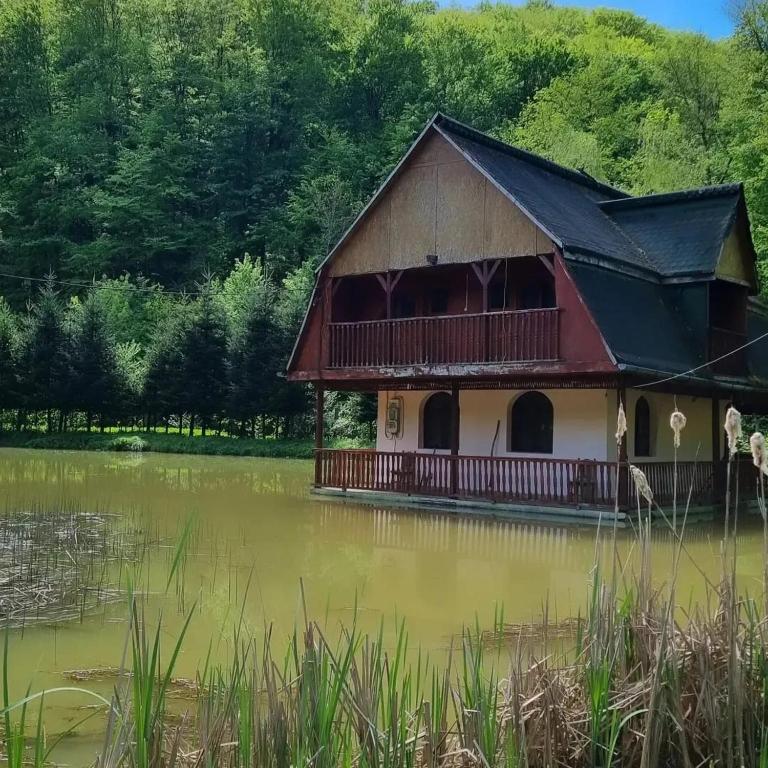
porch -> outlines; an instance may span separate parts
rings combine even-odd
[[[636,494],[627,463],[577,459],[473,456],[412,452],[391,452],[362,449],[318,449],[315,456],[315,487],[354,491],[532,506],[613,509],[618,494],[619,508],[632,510],[636,505]],[[727,464],[723,461],[678,461],[677,466],[677,509],[684,509],[690,492],[691,508],[712,507],[724,503]],[[673,505],[675,466],[673,461],[643,461],[635,463],[646,474],[659,506],[669,508]],[[748,460],[736,461],[732,487],[735,493],[737,473],[742,500],[751,497],[755,480],[754,469]]]

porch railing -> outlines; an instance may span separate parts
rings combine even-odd
[[[485,363],[540,361],[558,359],[559,353],[558,308],[446,316],[406,318],[375,321],[330,323],[330,368],[395,366],[429,364]]]
[[[452,497],[514,503],[532,503],[554,505],[588,505],[598,507],[614,506],[617,490],[617,466],[615,462],[543,458],[459,456],[404,452],[383,452],[371,450],[352,450],[324,449],[316,452],[315,483],[319,486],[441,497]],[[692,505],[712,504],[714,500],[715,473],[720,467],[714,462],[681,462],[677,463],[678,473],[677,497],[679,506],[684,509],[690,489]],[[664,506],[672,504],[674,489],[674,462],[645,462],[639,465],[646,474],[659,504]],[[629,472],[619,491],[620,505],[635,507],[635,492]]]

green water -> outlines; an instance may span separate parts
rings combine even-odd
[[[310,496],[311,462],[293,460],[40,451],[0,449],[0,502],[7,512],[72,508],[85,512],[114,513],[132,534],[153,542],[136,577],[146,592],[149,622],[161,620],[167,653],[189,609],[195,612],[179,663],[178,675],[192,677],[210,649],[215,660],[228,660],[233,628],[241,611],[250,630],[258,634],[271,623],[278,638],[302,621],[301,582],[309,613],[332,631],[357,615],[358,624],[374,630],[383,619],[390,628],[398,617],[406,619],[411,645],[420,645],[434,655],[443,653],[462,626],[477,619],[487,627],[500,605],[508,622],[537,621],[546,604],[550,617],[565,618],[583,609],[595,550],[595,529],[460,518],[334,501]],[[120,600],[88,613],[79,621],[31,624],[12,633],[10,675],[13,694],[71,683],[66,671],[119,666],[126,635],[127,604]],[[688,532],[678,592],[682,603],[703,601],[706,591],[698,567],[716,580],[719,570],[720,525],[700,525]],[[739,575],[747,589],[759,590],[762,542],[760,528],[753,523],[741,525]],[[77,730],[56,754],[59,760],[76,764],[89,763],[97,746],[102,723],[95,719]],[[83,716],[88,699],[70,694],[48,697],[45,719],[52,734]],[[174,542],[192,515],[190,546],[178,581],[165,590]],[[672,549],[666,536],[657,533],[654,545],[654,575],[660,582],[668,575]],[[114,678],[82,683],[109,696]],[[620,546],[625,558],[633,548],[632,534],[621,534]]]

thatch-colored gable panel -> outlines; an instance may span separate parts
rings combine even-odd
[[[754,268],[747,225],[743,216],[738,216],[730,232],[724,242],[718,262],[716,272],[717,278],[745,283],[754,289]]]
[[[437,254],[439,264],[464,263],[484,259],[552,252],[554,246],[526,215],[439,134],[433,133],[426,137],[378,200],[364,215],[333,257],[329,266],[330,274],[336,276],[425,266],[428,255]]]

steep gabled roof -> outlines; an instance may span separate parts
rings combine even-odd
[[[430,131],[434,130],[444,138],[558,245],[568,260],[584,259],[655,281],[673,278],[709,279],[714,276],[717,260],[740,207],[746,213],[742,184],[734,184],[656,195],[633,197],[582,172],[566,168],[535,154],[507,144],[438,112],[428,123],[400,161],[330,252],[319,270],[339,251],[369,211],[395,180],[408,160]]]
[[[593,256],[611,262],[614,267],[656,280],[686,277],[706,279],[713,277],[725,240],[731,231],[740,206],[746,213],[742,184],[731,184],[634,198],[583,173],[565,168],[536,155],[506,144],[443,115],[437,115],[432,122],[435,128],[479,170],[492,180],[562,248],[566,257]]]

